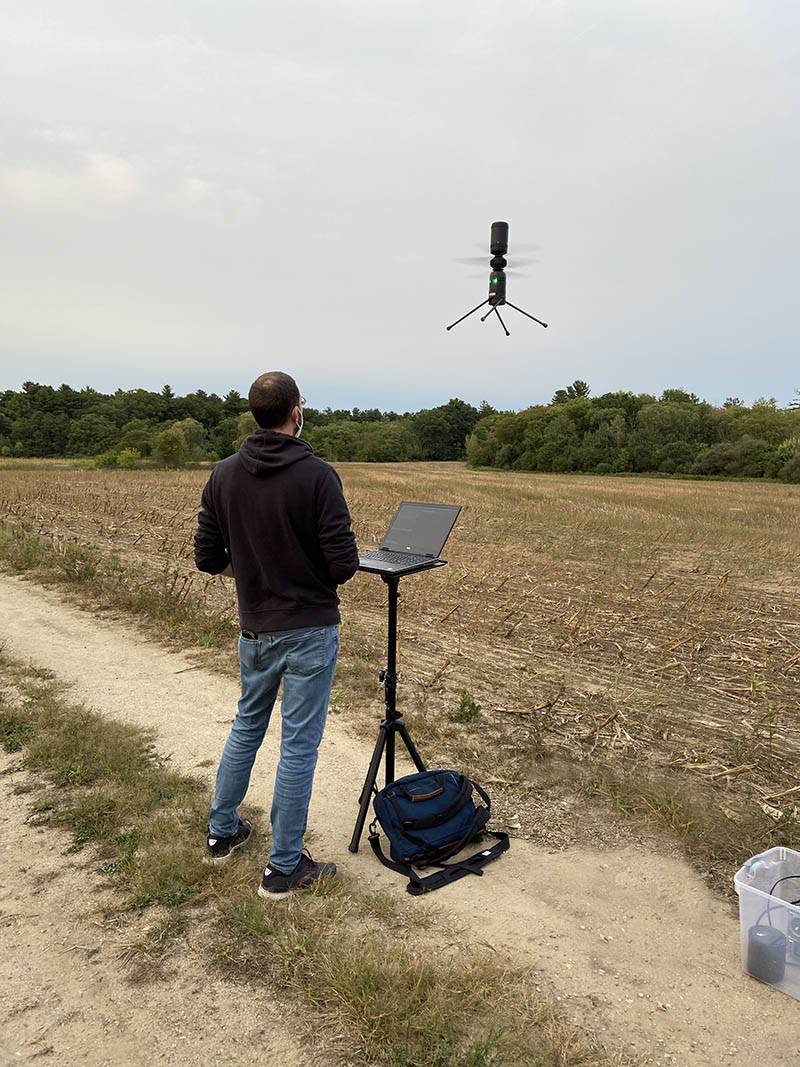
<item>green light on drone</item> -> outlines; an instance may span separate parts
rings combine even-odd
[[[498,283],[498,279],[497,277],[493,277],[491,280],[493,285],[495,285]]]

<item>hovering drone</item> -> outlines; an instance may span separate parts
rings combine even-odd
[[[548,324],[529,314],[506,299],[507,280],[505,270],[507,264],[508,238],[509,226],[507,222],[497,221],[491,225],[490,247],[491,257],[490,261],[489,292],[488,298],[446,328],[449,331],[456,325],[488,303],[491,309],[480,318],[482,323],[494,312],[504,329],[506,336],[511,336],[497,308],[501,305],[507,305],[546,328]]]

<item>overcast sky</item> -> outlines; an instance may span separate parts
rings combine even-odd
[[[774,395],[783,406],[800,386],[798,303],[800,116],[800,5],[794,0],[308,0],[210,3],[203,0],[1,0],[0,5],[0,388],[19,388],[24,380],[108,389],[137,387],[246,392],[252,379],[267,368],[288,370],[312,405],[414,410],[459,398],[514,409],[549,400],[555,388],[581,377],[598,393],[619,388],[654,392],[680,385],[713,401]],[[551,324],[547,331],[507,308],[508,339],[494,317],[481,325],[477,313],[448,333],[444,327],[487,296],[489,224],[498,218],[510,222],[510,266],[516,241],[540,245],[526,277],[509,277],[508,299]],[[453,262],[486,249],[487,270]]]

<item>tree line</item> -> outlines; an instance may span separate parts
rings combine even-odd
[[[583,472],[603,474],[631,472],[779,479],[800,484],[800,400],[796,399],[786,408],[779,408],[775,398],[759,398],[748,408],[736,397],[730,397],[719,408],[682,389],[667,389],[659,396],[618,391],[591,398],[587,383],[578,381],[555,393],[550,404],[534,406],[517,413],[497,413],[480,420],[466,443],[466,461],[471,465],[530,471]]]
[[[67,385],[56,387],[26,381],[21,390],[0,392],[0,457],[66,457],[92,460],[100,467],[135,467],[145,463],[178,468],[191,462],[219,460],[235,452],[244,437],[257,428],[244,397],[233,389],[223,397],[201,390],[178,397],[167,384],[159,392],[137,389],[104,394],[88,387],[78,391]],[[377,409],[304,409],[304,435],[318,455],[331,461],[391,461],[464,459],[466,439],[481,418],[497,412],[485,403],[479,408],[454,398],[447,404],[411,413],[382,412]]]
[[[499,412],[484,401],[478,408],[457,398],[437,407],[401,414],[373,409],[304,409],[304,436],[318,455],[332,462],[359,461],[466,460],[470,466],[520,470],[610,474],[629,472],[771,478],[800,483],[800,395],[785,408],[779,408],[774,398],[761,398],[748,407],[732,396],[719,408],[682,389],[667,389],[659,396],[619,391],[592,397],[588,384],[579,380],[555,392],[549,404],[533,406],[518,412]],[[223,397],[201,390],[178,397],[167,384],[159,392],[137,389],[104,394],[90,388],[53,387],[27,381],[21,390],[0,392],[0,457],[75,457],[102,467],[183,466],[190,462],[213,461],[231,455],[256,427],[245,398],[233,389]]]

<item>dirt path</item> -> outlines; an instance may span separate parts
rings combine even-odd
[[[2,777],[0,924],[0,1065],[27,1064],[42,1060],[48,1064],[88,1067],[190,1067],[207,1063],[259,1067],[268,1059],[295,1067],[308,1060],[281,1009],[263,997],[246,997],[239,986],[213,976],[187,945],[158,982],[129,983],[118,957],[120,944],[143,934],[141,924],[122,935],[116,925],[100,921],[98,906],[104,898],[88,891],[84,861],[64,854],[72,835],[49,828],[38,828],[28,823],[29,797],[10,792],[26,775],[18,773]],[[18,757],[0,756],[0,771],[16,766]]]
[[[714,896],[683,861],[639,847],[599,851],[573,848],[553,854],[519,840],[482,880],[461,881],[422,901],[405,895],[399,878],[378,865],[365,845],[356,856],[347,851],[370,747],[354,740],[333,719],[323,741],[310,819],[314,852],[331,858],[367,886],[394,886],[398,907],[442,909],[458,925],[465,949],[489,942],[501,956],[530,968],[533,976],[555,990],[567,1015],[598,1030],[612,1047],[628,1049],[644,1067],[703,1067],[724,1063],[778,1067],[800,1066],[800,1004],[744,976],[740,970],[738,928],[727,904]],[[195,774],[201,761],[218,759],[239,694],[234,683],[196,668],[187,656],[157,648],[127,625],[85,613],[63,602],[55,593],[3,575],[0,579],[0,638],[10,654],[49,668],[72,685],[75,698],[110,716],[156,729],[161,751],[171,753],[176,765]],[[24,974],[4,990],[18,1008],[32,995],[25,970],[31,947],[44,951],[49,935],[34,937],[34,920],[19,917],[9,955]],[[80,974],[56,952],[36,953],[39,980],[63,991],[79,981]],[[266,741],[252,782],[250,799],[268,810],[277,746],[275,732]],[[113,1036],[87,1012],[81,1038],[98,1056],[75,1063],[139,1062],[115,1059],[111,1043],[103,1060],[98,1051]],[[4,874],[29,862],[30,838],[4,835]],[[119,1014],[130,1023],[133,997],[120,995]],[[163,1024],[176,1032],[183,1023],[166,1016]],[[93,987],[88,985],[80,988],[83,1010]],[[69,1022],[51,1028],[51,1042]],[[194,1001],[185,1012],[203,1012]],[[190,1063],[189,1057],[163,1062]],[[55,851],[52,868],[62,863]]]

